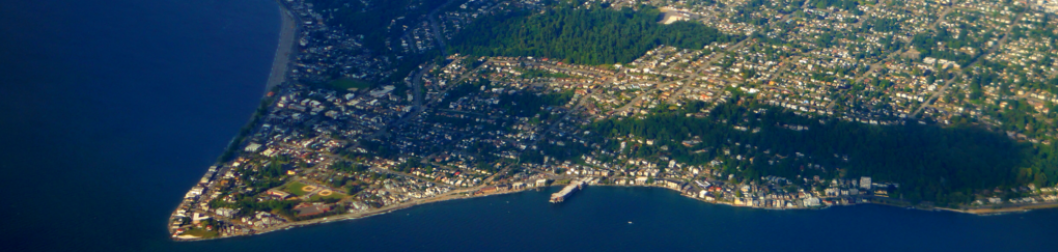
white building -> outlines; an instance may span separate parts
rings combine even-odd
[[[546,186],[548,184],[548,180],[546,179],[538,179],[536,182],[536,186],[539,187]]]
[[[871,189],[872,182],[871,181],[871,177],[864,176],[860,178],[860,181],[859,186],[864,189],[869,190]]]
[[[820,206],[820,200],[819,198],[811,197],[810,198],[806,198],[803,202],[805,207],[813,207]]]

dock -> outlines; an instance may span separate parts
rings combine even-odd
[[[583,178],[578,180],[573,181],[562,189],[561,191],[552,194],[550,200],[551,203],[561,203],[573,193],[585,186],[588,182],[592,180],[592,177]]]

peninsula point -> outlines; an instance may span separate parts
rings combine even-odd
[[[964,0],[832,1],[399,0],[278,0],[282,20],[279,42],[262,103],[224,153],[189,190],[169,220],[173,240],[200,240],[258,234],[306,225],[368,217],[427,203],[533,190],[556,191],[549,200],[557,205],[576,201],[577,192],[599,186],[665,188],[705,203],[780,210],[819,209],[841,205],[870,204],[980,214],[1015,212],[1058,206],[1058,146],[1052,144],[1058,132],[1058,70],[1058,19],[1052,17],[1058,5],[1041,2]]]

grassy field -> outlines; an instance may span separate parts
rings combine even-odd
[[[308,193],[304,191],[301,189],[307,185],[296,181],[292,181],[283,187],[283,191],[284,191],[288,192],[297,196],[302,196]]]
[[[369,88],[373,85],[368,82],[360,80],[349,79],[347,78],[339,79],[332,81],[326,85],[330,87],[339,90],[347,90],[351,88],[356,88],[359,90]]]
[[[324,196],[316,195],[311,196],[309,201],[315,202],[316,201],[321,201],[329,199],[335,200],[339,200],[345,197],[346,197],[346,195],[341,193],[335,192],[334,193],[328,196]]]
[[[204,228],[196,228],[188,230],[184,233],[186,235],[190,235],[199,237],[204,238],[214,238],[219,236],[218,232],[214,230],[213,231],[209,231]]]

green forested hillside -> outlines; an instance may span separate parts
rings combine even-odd
[[[653,7],[643,6],[636,10],[626,8],[619,11],[606,8],[577,9],[567,6],[561,6],[538,13],[515,12],[510,14],[485,17],[471,24],[449,43],[453,52],[485,56],[533,56],[554,58],[570,63],[595,65],[631,62],[649,50],[663,44],[686,48],[698,49],[709,43],[731,41],[737,39],[706,26],[688,22],[679,22],[668,25],[659,24],[660,11]]]
[[[632,135],[655,140],[660,144],[634,146],[624,152],[630,156],[656,160],[663,156],[691,164],[703,164],[718,157],[725,161],[725,173],[739,174],[741,178],[752,180],[768,174],[793,178],[799,175],[805,178],[818,174],[825,179],[843,174],[847,177],[872,176],[877,180],[901,183],[896,195],[915,202],[923,200],[945,205],[969,202],[977,192],[1034,183],[1041,185],[1053,185],[1058,174],[1058,160],[1053,154],[1058,150],[1050,146],[1035,147],[1027,143],[1018,143],[1002,135],[974,127],[942,127],[920,125],[914,122],[897,126],[875,126],[829,119],[810,119],[771,107],[744,102],[741,107],[730,103],[721,105],[704,117],[686,117],[685,113],[696,112],[704,103],[689,104],[679,111],[659,111],[643,119],[631,119],[599,121],[588,127],[591,132],[598,132],[592,142]],[[784,129],[784,125],[807,125],[810,130],[798,131]],[[700,136],[701,143],[687,147],[680,142]],[[758,133],[733,129],[735,125],[761,129]],[[609,148],[617,150],[617,142],[609,141]],[[735,160],[735,155],[743,155],[743,160]],[[822,169],[812,169],[813,165],[821,165]],[[759,113],[753,111],[762,108],[767,110]],[[731,153],[724,155],[724,148]]]

